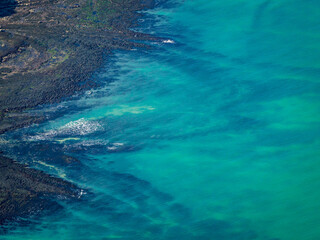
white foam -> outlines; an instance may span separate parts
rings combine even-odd
[[[8,144],[9,142],[9,141],[2,138],[0,138],[0,144]]]
[[[88,140],[80,142],[74,145],[77,146],[83,146],[87,147],[94,146],[100,146],[108,144],[108,141],[96,140]]]
[[[80,199],[82,195],[83,195],[87,194],[82,188],[78,196],[78,199]]]
[[[97,122],[85,120],[86,119],[82,118],[81,119],[74,121],[70,122],[61,128],[59,129],[59,133],[77,135],[85,135],[90,134],[97,131],[102,129],[102,126]]]
[[[116,150],[118,148],[115,146],[111,146],[113,147],[107,147],[108,150]]]
[[[64,145],[64,149],[76,149],[80,150],[84,148],[98,147],[103,146],[107,146],[109,142],[110,141],[104,140],[84,140],[86,141],[82,141],[71,144],[68,144]]]
[[[63,126],[58,129],[54,130],[51,130],[47,132],[41,133],[37,135],[29,137],[29,140],[37,141],[42,140],[49,140],[58,136],[65,135],[77,136],[81,135],[82,136],[90,134],[103,129],[101,125],[98,122],[85,120],[86,119],[82,118],[75,121],[72,121]]]
[[[166,39],[168,40],[163,40],[162,43],[172,44],[176,44],[174,43],[176,42],[170,39]]]
[[[116,143],[112,143],[106,148],[110,151],[114,151],[124,146],[124,143],[118,142],[114,142]]]
[[[123,146],[125,144],[123,143],[119,143],[117,142],[112,144],[115,146]]]

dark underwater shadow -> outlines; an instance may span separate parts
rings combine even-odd
[[[15,13],[15,9],[17,5],[17,2],[14,0],[0,0],[0,17],[3,17],[11,15]]]

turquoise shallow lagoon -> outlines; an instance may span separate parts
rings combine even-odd
[[[79,202],[60,202],[66,207],[63,211],[38,219],[31,219],[34,224],[16,228],[0,239],[58,239],[185,240],[320,240],[320,27],[320,2],[310,0],[278,0],[256,1],[214,0],[178,1],[168,1],[145,13],[138,30],[160,36],[167,40],[149,43],[153,48],[149,50],[118,51],[95,76],[96,81],[108,83],[103,87],[87,92],[83,95],[53,106],[45,106],[33,112],[49,116],[53,120],[5,135],[0,143],[6,153],[20,161],[78,184],[84,191]],[[78,158],[81,163],[68,165],[61,164],[62,153]]]

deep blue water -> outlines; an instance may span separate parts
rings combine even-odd
[[[1,0],[0,3],[0,17],[3,17],[8,16],[14,13],[15,12],[15,8],[17,4],[18,3],[14,0]]]
[[[108,239],[236,240],[318,240],[320,236],[320,202],[320,167],[319,163],[320,97],[320,40],[320,4],[315,1],[283,0],[279,1],[215,0],[176,1],[160,4],[154,9],[145,12],[136,31],[149,33],[167,40],[147,43],[154,47],[150,50],[116,51],[93,78],[106,85],[59,104],[41,107],[32,113],[45,115],[52,120],[4,135],[0,142],[8,155],[20,161],[75,183],[83,189],[83,194],[78,202],[61,201],[65,211],[32,220],[31,226],[18,227],[3,239]],[[74,157],[80,162],[66,163],[66,155]]]

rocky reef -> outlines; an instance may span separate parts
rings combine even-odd
[[[18,215],[20,217],[33,215],[46,208],[60,208],[59,204],[50,199],[58,196],[66,198],[78,198],[81,191],[74,185],[63,180],[56,178],[37,170],[28,168],[27,166],[19,164],[8,158],[0,156],[0,225],[4,224],[6,221],[15,219]]]
[[[0,127],[0,133],[29,124],[33,121],[37,120],[23,114],[19,114],[22,110],[34,107],[40,104],[56,102],[63,97],[69,96],[84,88],[92,87],[95,83],[88,81],[93,71],[100,67],[107,53],[115,49],[129,49],[143,45],[132,40],[150,39],[152,37],[129,30],[139,16],[137,10],[152,6],[152,2],[133,0],[44,0],[40,1],[32,0],[20,0],[14,8],[14,14],[0,18]]]
[[[145,47],[138,40],[152,39],[152,37],[131,30],[139,16],[137,11],[153,6],[153,1],[128,0],[5,0],[0,3],[0,134],[15,129],[44,120],[40,117],[32,116],[25,111],[41,104],[54,103],[79,91],[95,86],[96,82],[90,80],[93,73],[100,67],[110,52],[115,49],[131,49],[137,47]],[[0,225],[11,219],[31,214],[45,209],[54,202],[49,197],[56,196],[63,196],[67,198],[73,198],[77,196],[78,187],[37,170],[31,169],[8,158],[0,156]]]

